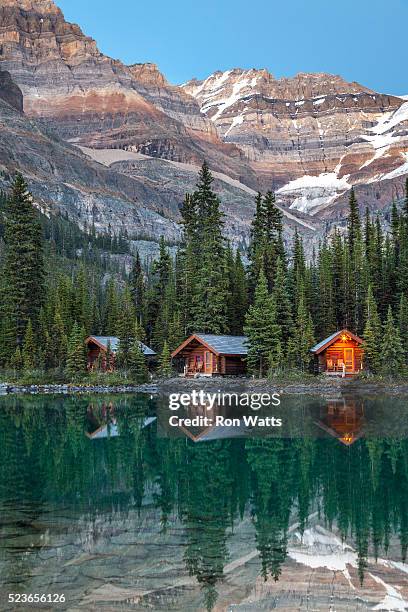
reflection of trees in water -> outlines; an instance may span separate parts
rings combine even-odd
[[[113,509],[127,514],[135,506],[140,511],[147,491],[161,514],[161,528],[164,532],[177,517],[183,524],[186,541],[184,559],[190,575],[195,576],[202,589],[207,608],[213,608],[217,597],[217,584],[222,580],[228,557],[228,540],[233,529],[248,510],[255,530],[255,544],[259,552],[262,576],[279,578],[286,553],[289,526],[296,520],[302,533],[305,529],[308,515],[316,509],[329,527],[335,523],[343,539],[351,537],[357,550],[359,575],[362,581],[370,549],[376,558],[382,550],[387,552],[392,536],[398,536],[401,546],[401,558],[405,560],[408,543],[408,440],[388,438],[358,439],[349,447],[333,439],[237,439],[195,444],[184,439],[161,439],[156,437],[154,426],[143,428],[143,421],[150,408],[147,401],[136,403],[115,398],[114,405],[103,400],[93,400],[91,407],[86,397],[64,399],[4,399],[0,417],[0,502],[9,508],[30,503],[30,521],[41,513],[42,507],[67,505],[90,517],[110,516]],[[118,433],[117,437],[91,440],[84,434],[110,420],[115,419]],[[24,551],[15,555],[8,568],[8,580],[24,572]]]

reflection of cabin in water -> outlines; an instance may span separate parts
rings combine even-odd
[[[314,346],[311,351],[315,358],[315,372],[336,376],[351,376],[359,373],[363,368],[363,356],[364,352],[362,346],[363,340],[345,328],[326,338]]]
[[[92,440],[116,438],[120,435],[118,424],[115,414],[114,406],[112,403],[106,404],[104,403],[100,406],[95,407],[91,405],[88,406],[86,421],[86,426],[87,430],[85,433],[88,438]],[[147,426],[156,421],[156,417],[145,417],[141,416],[135,420],[140,421],[140,426],[142,429]]]
[[[88,369],[99,367],[103,370],[110,371],[115,369],[115,360],[120,341],[118,337],[110,336],[90,336],[86,339],[88,362]],[[140,344],[142,352],[145,356],[148,363],[150,363],[155,358],[156,354],[153,350],[141,342]]]
[[[246,358],[248,351],[247,345],[248,339],[244,336],[213,335],[209,334],[193,334],[172,353],[172,358],[182,364],[180,369],[185,376],[194,376],[201,375],[205,376],[220,375],[243,375],[246,371]]]
[[[344,445],[349,446],[362,436],[362,430],[364,423],[364,406],[362,398],[351,398],[345,397],[338,399],[332,399],[328,401],[326,406],[321,410],[320,417],[316,424],[323,430],[340,441]]]

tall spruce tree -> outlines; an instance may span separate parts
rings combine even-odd
[[[15,351],[16,346],[21,346],[29,319],[36,330],[41,306],[44,301],[45,290],[44,283],[45,278],[42,229],[34,206],[32,197],[28,190],[27,185],[21,174],[17,174],[13,183],[11,193],[7,201],[5,212],[5,229],[4,233],[5,251],[3,274],[3,284],[2,309],[6,324],[6,337],[2,340],[7,344],[10,355]]]
[[[287,276],[283,261],[278,257],[276,264],[276,273],[274,281],[274,286],[272,292],[272,297],[276,317],[276,321],[281,330],[281,339],[285,345],[291,335],[293,326],[293,322],[291,305],[288,285]]]
[[[404,349],[405,361],[405,365],[408,365],[408,301],[407,297],[403,294],[401,294],[400,298],[398,314],[398,326],[400,334],[402,345]]]
[[[128,368],[130,359],[130,350],[133,339],[133,335],[136,318],[136,310],[129,287],[126,286],[121,296],[121,307],[118,315],[117,332],[119,339],[119,345],[116,358],[118,367]]]
[[[247,362],[249,371],[260,377],[264,376],[268,372],[269,366],[269,359],[272,358],[281,351],[281,330],[276,321],[276,313],[274,305],[268,291],[266,276],[262,268],[259,274],[258,283],[255,291],[254,302],[250,307],[246,316],[244,331],[249,341]]]
[[[146,359],[142,351],[140,340],[135,337],[130,348],[129,361],[130,370],[133,376],[135,383],[140,384],[146,382],[148,379],[148,371],[146,363]]]
[[[194,293],[192,297],[191,316],[191,325],[197,331],[219,334],[227,332],[227,313],[228,279],[226,265],[226,246],[222,231],[224,223],[223,214],[220,209],[220,201],[212,188],[213,178],[207,164],[204,162],[200,172],[196,190],[193,195],[196,207],[199,224],[196,243],[197,247],[196,258]]]
[[[382,353],[382,370],[386,375],[397,376],[404,372],[404,350],[402,346],[400,334],[398,329],[395,325],[391,307],[389,307],[383,330]]]
[[[75,322],[71,331],[68,342],[66,369],[68,375],[73,376],[85,373],[86,369],[85,331],[77,322]]]
[[[143,322],[145,314],[145,280],[140,257],[137,250],[134,260],[130,276],[130,289],[136,314],[137,318],[141,324]]]
[[[378,315],[377,307],[371,286],[369,285],[366,303],[366,320],[363,337],[364,339],[364,364],[366,369],[372,373],[376,373],[379,371],[381,363],[381,358],[380,351],[382,331],[381,322]]]
[[[162,376],[166,377],[170,377],[172,373],[171,353],[167,341],[165,341],[163,347],[159,360],[159,372]]]
[[[36,344],[32,324],[30,319],[27,325],[23,344],[22,353],[23,365],[25,370],[31,370],[35,368],[38,364],[38,358]]]
[[[243,265],[239,251],[237,249],[235,257],[230,247],[227,251],[228,287],[228,307],[227,311],[228,325],[229,330],[232,335],[241,335],[243,331],[244,320],[247,309],[248,298],[247,291],[247,283],[244,265]]]
[[[315,342],[313,323],[310,313],[307,308],[304,287],[301,285],[298,291],[298,302],[296,318],[290,345],[290,353],[289,358],[297,369],[303,372],[308,371],[311,364],[311,357],[310,349],[314,346]]]

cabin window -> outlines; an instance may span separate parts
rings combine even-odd
[[[209,352],[205,352],[205,366],[206,370],[210,370],[211,368],[211,353]]]

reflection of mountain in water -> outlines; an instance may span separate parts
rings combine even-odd
[[[4,592],[43,592],[66,592],[69,609],[81,605],[88,610],[149,607],[154,610],[227,608],[233,604],[246,610],[279,608],[298,609],[307,601],[314,610],[351,610],[358,599],[362,608],[403,609],[408,596],[408,567],[405,563],[408,541],[408,439],[362,437],[347,446],[328,436],[316,439],[310,437],[226,439],[197,444],[185,438],[169,439],[157,437],[155,424],[144,426],[154,407],[144,399],[115,399],[115,406],[96,398],[90,408],[88,398],[45,399],[39,398],[3,399],[0,414],[0,500],[3,516],[0,567]],[[341,413],[363,417],[361,405],[333,405],[324,413],[318,400],[312,417],[333,426]],[[83,432],[102,427],[114,419],[118,436],[91,441]],[[393,411],[404,408],[392,400]],[[370,401],[365,401],[364,410],[370,412]]]

